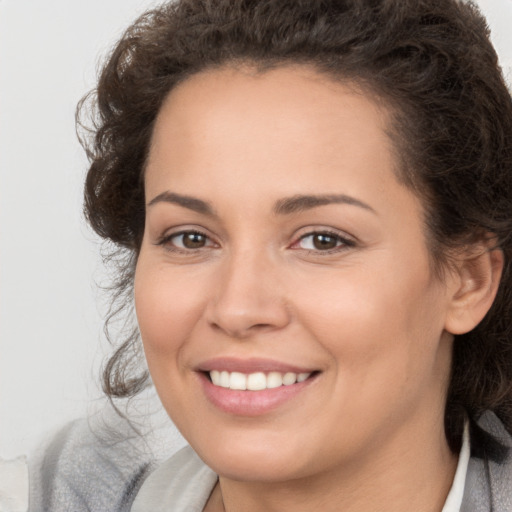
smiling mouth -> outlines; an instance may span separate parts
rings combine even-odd
[[[214,360],[216,361],[205,362],[198,372],[204,393],[209,402],[222,412],[237,417],[256,417],[269,414],[305,393],[307,389],[312,389],[322,371],[309,368],[291,367],[286,364],[263,359],[239,360],[228,358]]]
[[[285,373],[273,371],[268,373],[262,372],[257,372],[246,374],[234,371],[232,372],[224,370],[212,370],[204,373],[214,386],[233,390],[244,391],[259,391],[267,389],[272,389],[304,382],[318,373],[317,371],[312,372],[302,373],[287,372]]]

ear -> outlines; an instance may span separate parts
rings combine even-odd
[[[445,325],[445,330],[452,334],[463,334],[469,332],[479,324],[491,307],[496,295],[501,278],[504,262],[504,257],[501,249],[491,248],[491,243],[495,240],[491,240],[473,245],[455,256],[455,267],[452,271],[450,290],[450,303],[447,313]]]

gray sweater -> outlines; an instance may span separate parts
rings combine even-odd
[[[135,500],[134,511],[145,510],[139,506],[144,496],[136,497],[145,479],[156,468],[153,457],[140,448],[136,438],[122,438],[113,439],[111,435],[100,435],[92,432],[87,421],[79,420],[65,427],[39,455],[29,460],[30,478],[30,512],[129,512]],[[479,424],[471,429],[471,457],[469,463],[461,512],[512,512],[512,455],[508,457],[506,447],[512,447],[512,439],[494,414],[488,412],[480,419]],[[177,500],[189,500],[202,502],[212,488],[216,477],[193,453],[189,448],[176,454],[181,470],[176,472],[176,479],[165,492],[174,494]],[[190,484],[192,478],[197,489],[197,496],[190,496]],[[191,502],[184,510],[200,510],[200,506]],[[485,433],[490,433],[501,445],[489,438]],[[183,494],[180,489],[189,487],[188,493]]]

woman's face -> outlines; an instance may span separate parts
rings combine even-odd
[[[426,440],[442,443],[444,398],[448,380],[452,337],[444,329],[449,307],[449,285],[438,280],[432,271],[426,242],[422,205],[415,195],[396,180],[392,142],[386,133],[387,113],[363,93],[326,78],[305,67],[287,67],[263,73],[227,68],[197,74],[171,91],[157,118],[145,177],[147,208],[146,226],[135,278],[136,310],[151,376],[166,410],[195,450],[218,474],[242,480],[285,480],[359,466],[370,460],[383,460]]]

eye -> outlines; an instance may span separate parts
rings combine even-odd
[[[310,251],[321,251],[325,252],[354,246],[355,242],[349,239],[343,237],[335,233],[327,232],[312,232],[304,235],[294,244],[296,248],[303,249]]]
[[[214,246],[214,243],[208,236],[201,232],[192,230],[183,231],[165,236],[158,243],[158,245],[164,245],[171,249],[184,250],[195,250]]]

